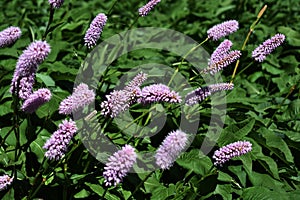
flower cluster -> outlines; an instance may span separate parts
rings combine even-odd
[[[95,94],[93,90],[89,90],[88,85],[81,83],[74,89],[73,93],[61,102],[59,108],[59,113],[62,114],[68,115],[77,110],[89,104],[94,101],[95,97]]]
[[[260,62],[262,62],[264,59],[265,61],[266,56],[270,54],[272,51],[283,43],[285,39],[285,35],[279,33],[275,35],[258,46],[252,53],[252,58],[257,61]]]
[[[125,145],[122,149],[116,152],[111,156],[108,158],[108,162],[104,168],[103,177],[104,175],[105,181],[105,185],[108,186],[114,185],[115,186],[123,180],[123,179],[136,162],[137,156],[133,147],[129,145]]]
[[[101,114],[105,116],[109,116],[112,118],[116,117],[119,113],[123,112],[129,108],[130,107],[131,97],[129,93],[127,91],[123,90],[114,90],[108,95],[106,95],[106,99],[108,100],[102,102],[100,106],[101,106],[102,110],[101,109]]]
[[[210,60],[208,64],[209,65],[207,69],[202,70],[202,73],[209,73],[213,75],[224,68],[225,67],[239,59],[241,55],[241,52],[237,50],[231,51],[230,50],[232,43],[230,40],[224,40],[216,49],[212,54]]]
[[[237,31],[239,27],[239,25],[238,21],[234,20],[230,20],[214,26],[207,31],[208,38],[213,38],[211,39],[215,41],[217,40],[232,33]]]
[[[147,15],[148,15],[148,13],[161,1],[159,0],[150,0],[147,4],[140,8],[139,8],[138,12],[139,10],[139,15],[143,17]]]
[[[21,108],[24,112],[29,113],[33,113],[35,110],[46,102],[48,102],[51,98],[51,93],[49,89],[43,88],[32,93],[24,102]]]
[[[181,98],[179,94],[177,92],[170,90],[171,89],[167,86],[163,84],[153,84],[142,88],[141,95],[141,96],[138,101],[144,104],[148,104],[152,103],[161,102],[175,103],[179,103],[181,102]]]
[[[84,39],[84,44],[89,48],[91,48],[95,46],[97,42],[100,37],[107,20],[107,16],[105,14],[101,13],[94,18],[85,34]]]
[[[169,169],[173,164],[182,151],[183,151],[188,143],[188,135],[182,131],[181,130],[177,130],[169,133],[157,150],[155,155],[156,163],[161,169]]]
[[[67,147],[77,130],[76,123],[72,120],[70,118],[69,122],[68,120],[64,120],[60,125],[59,123],[59,129],[53,133],[51,137],[47,140],[43,148],[47,150],[45,154],[46,157],[51,160],[58,160],[62,158],[67,150]]]
[[[5,190],[13,181],[13,177],[9,177],[8,175],[4,175],[0,176],[0,191]]]
[[[64,1],[65,0],[48,0],[49,4],[54,8],[59,8],[63,5]]]
[[[119,113],[123,112],[128,109],[133,103],[137,102],[141,95],[141,91],[140,87],[147,78],[147,74],[141,72],[133,78],[133,80],[128,83],[123,90],[113,90],[109,95],[105,95],[107,100],[102,102],[100,106],[101,106],[101,114],[105,116],[109,116],[112,118],[116,117]]]
[[[219,83],[215,84],[212,84],[208,86],[198,88],[187,94],[185,98],[185,104],[190,106],[198,103],[202,101],[213,94],[214,93],[221,91],[229,90],[233,90],[234,86],[234,84],[232,83]]]
[[[225,146],[214,152],[213,159],[215,159],[214,165],[218,165],[222,166],[224,163],[228,161],[234,157],[240,156],[249,152],[252,150],[252,145],[250,142],[246,141],[239,141],[232,143]]]
[[[16,40],[20,38],[22,33],[20,28],[19,27],[15,27],[11,26],[12,27],[7,28],[0,32],[0,48],[2,48],[10,45],[16,42]]]
[[[19,89],[18,96],[23,99],[27,99],[28,97],[32,92],[32,90],[34,82],[34,78],[39,64],[43,62],[50,52],[50,45],[45,41],[35,41],[28,46],[26,50],[24,50],[22,54],[19,58],[16,67],[13,77],[10,90],[13,94],[17,93],[17,89]]]

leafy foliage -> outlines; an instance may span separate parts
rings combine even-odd
[[[198,0],[162,0],[146,17],[138,18],[138,8],[144,5],[147,1],[84,1],[66,0],[61,8],[56,9],[46,39],[51,46],[51,54],[39,67],[36,77],[35,89],[46,87],[50,89],[53,95],[51,101],[41,107],[30,116],[19,110],[20,105],[9,91],[12,77],[18,57],[30,42],[43,38],[48,24],[50,8],[47,0],[1,0],[0,5],[1,30],[13,25],[21,28],[22,36],[13,46],[0,49],[0,175],[5,174],[14,176],[14,183],[5,190],[0,191],[0,199],[31,199],[36,198],[51,199],[200,199],[297,199],[300,195],[300,159],[300,71],[299,65],[300,41],[300,1],[291,1],[225,0],[210,1]],[[158,27],[172,29],[187,35],[200,43],[207,37],[206,31],[214,25],[230,19],[239,21],[240,29],[227,37],[233,42],[233,48],[240,50],[251,26],[264,4],[269,5],[249,38],[248,43],[242,51],[239,67],[234,80],[235,88],[219,98],[226,98],[226,111],[224,128],[219,123],[218,114],[212,112],[213,107],[220,108],[224,105],[216,105],[209,99],[188,111],[188,121],[200,124],[188,149],[180,156],[169,170],[153,170],[152,172],[131,174],[124,178],[123,183],[115,187],[105,188],[103,175],[104,165],[99,160],[107,159],[109,152],[104,151],[102,147],[95,145],[92,154],[82,143],[84,131],[78,133],[69,145],[67,155],[61,161],[50,161],[45,158],[43,146],[46,141],[65,117],[58,113],[59,103],[71,93],[76,76],[89,51],[83,44],[83,36],[93,18],[100,12],[108,14],[108,20],[99,43],[129,28],[146,27]],[[94,127],[93,134],[87,136],[92,146],[103,134],[119,147],[129,143],[136,147],[138,151],[154,153],[168,132],[177,129],[183,113],[176,105],[156,104],[146,107],[136,104],[117,121],[112,122],[98,113],[95,118],[104,128]],[[122,56],[112,63],[97,86],[95,109],[100,112],[100,103],[105,100],[105,95],[120,85],[120,79],[125,73],[129,78],[137,74],[131,70],[136,66],[153,62],[162,65],[170,66],[176,69],[182,58],[169,52],[150,49],[140,49]],[[212,156],[214,150],[238,140],[246,140],[252,143],[253,149],[250,153],[233,159],[221,167],[214,166]],[[284,45],[278,48],[262,63],[252,62],[251,51],[265,40],[278,32],[287,36]],[[194,88],[201,86],[205,82],[190,64],[184,62],[178,69]],[[165,123],[162,128],[148,126],[152,118],[165,116]],[[162,78],[171,74],[161,74],[160,67],[148,68],[147,72],[150,76]],[[230,81],[234,67],[233,63],[223,71],[221,76],[223,80]],[[219,43],[208,41],[201,46],[211,54]],[[132,137],[122,133],[126,129],[137,134]],[[154,136],[140,137],[148,131],[159,134]],[[212,117],[216,117],[213,131],[209,128]],[[203,146],[213,150],[207,152],[199,151]],[[132,126],[132,120],[129,115],[134,116],[136,127]],[[221,131],[219,137],[213,134],[215,129]],[[150,166],[145,155],[144,164]],[[201,114],[200,123],[196,118]],[[173,85],[179,90],[180,85]]]

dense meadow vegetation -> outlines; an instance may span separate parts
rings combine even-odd
[[[268,199],[299,199],[300,195],[300,30],[300,0],[275,1],[245,0],[151,0],[146,8],[147,0],[112,1],[94,0],[0,0],[0,7],[0,180],[0,199],[56,199],[151,199],[156,200],[169,199]]]

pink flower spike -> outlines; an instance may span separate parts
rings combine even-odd
[[[11,45],[17,41],[21,36],[22,33],[20,28],[19,27],[15,27],[11,26],[12,27],[7,28],[0,32],[0,48],[2,48]]]
[[[159,0],[150,0],[147,4],[140,8],[139,8],[138,12],[139,10],[139,15],[143,17],[147,15],[148,15],[148,13],[161,1]]]
[[[169,169],[173,164],[180,154],[185,148],[188,142],[188,135],[182,131],[178,130],[169,133],[157,150],[155,155],[156,163],[161,169]]]
[[[246,141],[238,141],[233,143],[232,143],[225,146],[214,152],[213,159],[215,160],[214,165],[218,165],[222,166],[224,163],[228,161],[234,157],[237,157],[247,153],[251,151],[252,149],[252,145],[250,142]]]
[[[49,89],[43,88],[44,89],[40,89],[31,94],[25,101],[23,104],[21,109],[25,112],[28,113],[32,113],[39,107],[50,100],[52,95]]]
[[[230,34],[237,31],[239,27],[239,25],[238,21],[234,20],[230,20],[214,26],[207,31],[208,38],[213,38],[211,39],[215,41]]]
[[[59,126],[58,130],[53,133],[51,137],[47,140],[43,147],[43,148],[47,150],[45,154],[46,157],[51,160],[58,160],[62,158],[66,152],[67,151],[67,147],[77,130],[77,128],[76,123],[72,120],[70,118],[69,122],[68,120],[64,120]]]
[[[116,152],[111,156],[108,158],[108,162],[104,168],[103,177],[104,175],[105,180],[105,182],[104,180],[106,186],[110,186],[114,185],[115,186],[120,183],[130,170],[136,162],[137,156],[133,147],[129,145],[125,145],[122,149]]]
[[[8,186],[12,184],[14,177],[10,177],[7,175],[3,175],[1,176],[0,177],[0,191],[5,190]]]
[[[89,48],[91,48],[95,46],[97,42],[100,37],[107,20],[107,16],[105,14],[101,13],[94,18],[85,34],[84,39],[84,45],[88,47]]]

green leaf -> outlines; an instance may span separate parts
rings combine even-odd
[[[211,160],[208,156],[203,155],[198,149],[193,149],[189,152],[184,152],[181,157],[176,160],[177,164],[185,168],[193,171],[198,174],[203,176],[208,174],[213,165],[212,161]]]
[[[90,194],[87,190],[83,189],[82,190],[74,195],[74,198],[85,198],[89,196]]]
[[[272,147],[279,150],[280,151],[284,154],[287,161],[293,163],[294,161],[293,155],[292,154],[288,146],[279,134],[276,134],[275,130],[271,131],[263,127],[259,129],[259,131],[266,140],[266,144],[268,147]],[[270,148],[270,150],[274,152],[277,156],[279,156],[277,152],[273,151],[274,150]]]
[[[94,184],[86,182],[85,181],[85,185],[86,185],[94,192],[100,196],[102,196],[104,193],[105,189],[101,186],[98,184]]]
[[[51,87],[55,86],[55,81],[48,75],[46,75],[38,73],[36,75],[37,79],[38,78],[42,80],[42,81],[47,87]]]
[[[219,194],[221,195],[223,199],[232,199],[232,189],[230,184],[228,184],[222,185],[218,184],[214,192],[214,194]]]

